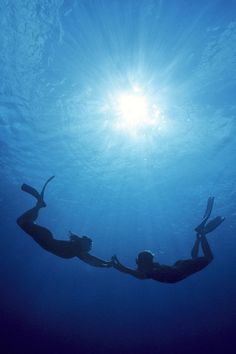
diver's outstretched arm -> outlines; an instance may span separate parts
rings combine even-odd
[[[116,255],[115,254],[112,258],[113,263],[113,267],[119,271],[123,273],[129,274],[139,279],[146,279],[146,278],[145,274],[142,273],[127,267],[122,264],[121,263],[118,259]]]
[[[82,254],[77,257],[86,263],[92,266],[97,267],[109,268],[113,266],[113,261],[106,261],[97,257],[94,256],[88,253],[80,253]]]

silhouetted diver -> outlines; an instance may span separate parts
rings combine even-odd
[[[58,240],[53,238],[53,234],[46,228],[38,225],[34,223],[38,217],[38,213],[41,208],[46,207],[46,203],[44,201],[44,195],[45,189],[47,185],[54,177],[54,175],[47,180],[40,194],[38,191],[32,187],[26,184],[22,185],[21,189],[35,197],[37,200],[36,206],[31,209],[27,211],[17,219],[17,224],[27,233],[44,249],[52,253],[57,256],[64,258],[70,258],[77,257],[83,261],[93,266],[98,267],[112,267],[112,261],[106,261],[91,255],[89,252],[92,247],[92,241],[89,237],[85,236],[81,237],[69,232],[69,241],[62,240]]]
[[[194,229],[197,233],[195,242],[191,254],[191,259],[177,261],[173,266],[163,265],[153,262],[154,254],[149,251],[144,251],[139,254],[137,260],[136,258],[137,269],[131,269],[121,264],[116,255],[112,256],[113,263],[113,267],[121,272],[129,274],[139,279],[151,279],[166,283],[175,283],[205,268],[213,259],[213,255],[205,235],[212,231],[222,223],[225,218],[219,216],[207,223],[208,220],[211,214],[214,202],[214,197],[209,197],[206,209],[203,217],[203,221]],[[198,256],[200,243],[202,248],[203,254],[202,258]]]

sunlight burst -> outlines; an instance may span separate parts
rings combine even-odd
[[[158,111],[155,105],[151,105],[148,100],[146,96],[142,94],[138,88],[130,92],[121,94],[117,96],[116,108],[118,119],[117,128],[125,130],[130,133],[135,133],[148,127],[153,127],[157,125],[158,119]]]

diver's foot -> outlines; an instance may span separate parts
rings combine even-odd
[[[205,222],[203,222],[195,228],[194,231],[196,231],[197,234],[200,235],[204,233],[205,229]]]
[[[43,199],[39,199],[37,202],[36,206],[39,208],[43,208],[47,206],[47,205],[44,201]]]

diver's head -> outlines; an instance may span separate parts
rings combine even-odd
[[[90,239],[90,238],[86,236],[82,236],[82,238],[80,240],[80,244],[81,252],[87,252],[91,251],[92,247],[92,239]]]
[[[140,252],[137,257],[136,262],[138,269],[139,270],[143,272],[148,271],[153,267],[153,261],[154,255],[151,251],[147,250]]]

